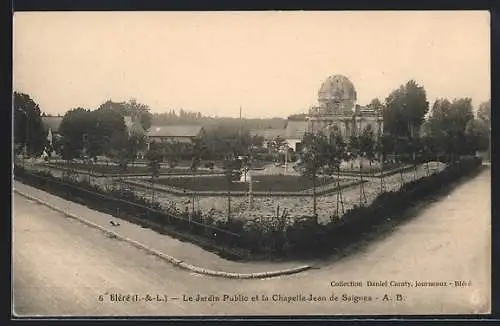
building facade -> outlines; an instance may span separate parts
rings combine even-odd
[[[346,141],[352,136],[360,135],[364,130],[371,130],[375,138],[383,133],[383,121],[382,112],[377,111],[368,107],[363,107],[357,104],[357,94],[353,83],[346,77],[342,75],[334,75],[327,78],[322,84],[318,93],[318,105],[310,108],[307,118],[308,124],[308,132],[317,133],[321,132],[328,135],[332,133],[339,133]]]

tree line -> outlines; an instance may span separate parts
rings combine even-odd
[[[85,156],[96,157],[104,154],[118,159],[125,157],[132,158],[145,147],[145,136],[138,130],[129,135],[123,117],[127,115],[135,116],[143,130],[148,130],[152,124],[159,125],[199,124],[203,126],[206,132],[203,138],[203,144],[193,144],[189,151],[192,155],[197,149],[202,149],[198,157],[215,160],[235,155],[248,154],[252,147],[260,147],[264,141],[260,136],[250,136],[249,129],[285,128],[286,119],[248,119],[207,117],[198,112],[191,112],[183,110],[152,114],[148,106],[132,99],[126,102],[115,102],[108,100],[95,109],[75,108],[68,111],[64,116],[59,130],[60,138],[53,139],[52,146],[48,152],[59,151],[65,159]],[[411,80],[390,93],[383,103],[378,99],[372,100],[368,106],[382,113],[384,120],[384,132],[389,140],[398,140],[394,148],[404,147],[402,139],[410,139],[415,143],[417,139],[428,135],[438,145],[441,153],[451,158],[464,152],[470,152],[470,147],[485,151],[489,146],[491,101],[481,104],[476,115],[473,110],[471,99],[437,99],[430,109],[424,87]],[[14,139],[16,154],[25,149],[31,155],[40,155],[47,145],[45,132],[41,122],[42,113],[38,105],[26,94],[14,92]],[[169,144],[160,149],[165,156],[178,156],[181,146],[177,144]],[[305,115],[291,115],[289,120],[302,119]]]

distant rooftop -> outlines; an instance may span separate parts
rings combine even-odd
[[[266,129],[256,129],[250,130],[250,135],[255,136],[260,136],[264,138],[266,140],[271,140],[274,138],[278,137],[285,138],[286,134],[285,129],[280,129],[268,128]]]
[[[288,121],[285,131],[285,138],[290,139],[301,139],[307,131],[308,129],[308,121]]]
[[[156,126],[152,125],[146,134],[150,137],[197,137],[201,132],[203,128],[199,125],[187,125],[165,126]]]

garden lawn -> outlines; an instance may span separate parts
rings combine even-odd
[[[49,166],[58,168],[67,169],[72,168],[76,170],[101,174],[119,174],[124,172],[116,165],[97,164],[90,165],[83,163],[73,163],[69,164],[63,163],[57,163],[53,164],[48,164]],[[150,174],[151,172],[148,166],[141,165],[139,166],[133,166],[131,163],[127,168],[124,174]],[[160,174],[175,174],[182,173],[187,174],[191,173],[190,168],[170,168],[162,166],[160,170]],[[202,173],[209,174],[211,171],[204,170],[200,170],[196,173]]]
[[[258,192],[294,192],[306,190],[312,188],[313,184],[311,179],[303,176],[289,175],[261,175],[252,177],[252,190]],[[163,185],[197,191],[228,191],[229,185],[226,176],[204,176],[202,177],[176,177],[160,178],[155,182]],[[233,182],[230,187],[230,191],[248,191],[250,184],[243,182]],[[327,178],[318,177],[317,182],[318,187],[337,181],[336,178],[326,177]],[[340,182],[346,181],[340,178]]]

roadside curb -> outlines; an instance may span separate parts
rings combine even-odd
[[[47,203],[42,200],[13,188],[14,192],[26,198],[48,207],[71,218],[75,219],[91,227],[99,230],[118,239],[129,243],[135,247],[146,251],[160,258],[169,262],[175,266],[200,274],[219,277],[238,279],[260,279],[292,274],[298,273],[312,268],[308,265],[305,265],[293,268],[282,270],[266,272],[250,273],[239,273],[220,271],[216,271],[189,264],[181,260],[148,247],[130,238],[123,236],[104,227],[84,219],[76,215],[69,213],[58,207]]]

